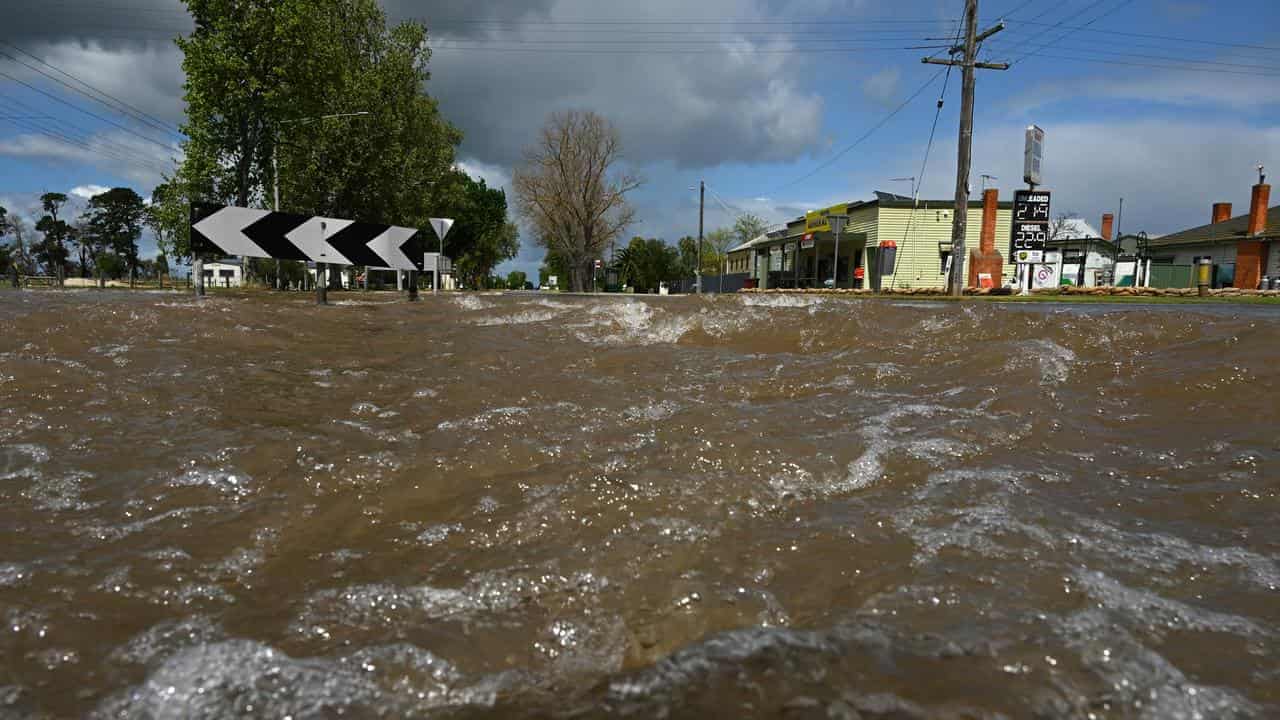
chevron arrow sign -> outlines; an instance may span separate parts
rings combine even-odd
[[[204,255],[228,255],[309,261],[324,263],[366,266],[372,268],[422,271],[424,267],[425,244],[417,229],[340,219],[298,215],[249,208],[199,203],[191,205],[191,239],[193,252]]]

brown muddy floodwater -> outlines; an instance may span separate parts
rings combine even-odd
[[[324,309],[303,295],[193,298],[159,293],[5,292],[0,305],[0,718],[92,716],[130,718],[315,717],[1280,718],[1280,313],[1273,307],[962,305],[790,297],[610,298],[444,295],[413,305],[355,293]]]

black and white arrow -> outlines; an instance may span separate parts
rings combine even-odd
[[[194,203],[191,212],[191,232],[193,251],[197,253],[312,261],[323,263],[359,265],[375,268],[422,271],[424,266],[425,245],[417,229],[341,219],[289,214],[257,209]]]

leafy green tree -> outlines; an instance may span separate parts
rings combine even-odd
[[[433,99],[425,93],[430,53],[425,26],[411,21],[388,29],[384,13],[376,0],[279,0],[271,3],[236,0],[185,0],[195,22],[195,31],[179,40],[186,79],[184,96],[188,107],[184,163],[173,179],[186,197],[245,205],[267,205],[275,176],[271,159],[278,154],[282,209],[427,228],[438,180],[452,167],[460,133],[442,118]],[[320,120],[321,116],[368,112],[360,117]]]
[[[191,257],[190,238],[190,220],[189,199],[183,194],[184,186],[179,182],[171,180],[156,186],[153,190],[151,203],[147,206],[144,221],[151,230],[156,240],[160,256],[166,259],[162,273],[168,274],[168,260],[185,261]]]
[[[679,262],[679,270],[681,275],[686,278],[693,277],[701,259],[701,274],[706,275],[716,275],[720,273],[720,261],[711,240],[713,234],[725,231],[712,231],[712,233],[704,236],[700,254],[698,248],[698,242],[696,238],[689,236],[682,237],[678,242]]]
[[[733,228],[733,235],[737,245],[751,240],[765,233],[768,227],[765,221],[761,218],[751,213],[747,213],[739,217],[736,221]]]
[[[20,215],[10,215],[6,212],[0,212],[0,236],[13,236],[13,242],[9,247],[8,258],[10,274],[15,287],[19,285],[19,276],[23,274],[33,274],[35,269],[34,259],[27,249],[27,238],[28,230],[25,220]]]
[[[68,252],[65,244],[71,233],[71,225],[58,217],[60,209],[65,205],[67,198],[66,194],[49,192],[41,195],[41,204],[45,214],[36,223],[36,230],[43,235],[42,241],[35,249],[36,258],[45,266],[46,271],[56,276],[60,285],[65,277]]]
[[[118,267],[127,268],[132,286],[138,263],[138,249],[137,242],[140,237],[146,212],[146,208],[141,197],[130,188],[117,187],[90,198],[85,216],[86,233],[94,263],[99,272],[99,285],[103,283],[104,275],[115,271],[118,278],[122,271],[117,272]],[[110,260],[111,255],[118,259],[120,263]]]
[[[724,270],[728,249],[736,244],[733,232],[727,228],[719,228],[706,233],[703,258],[703,275],[710,275],[714,276],[721,275]]]
[[[556,277],[558,285],[563,287],[569,277],[570,265],[568,261],[555,251],[549,248],[539,269],[539,287],[550,287],[550,277]]]
[[[510,290],[520,290],[524,289],[527,278],[526,273],[519,271],[513,271],[508,274],[506,281],[506,288]]]
[[[444,254],[454,259],[454,274],[466,287],[479,287],[498,264],[515,257],[519,249],[518,231],[514,223],[508,222],[506,192],[499,188],[488,188],[484,181],[474,179],[460,171],[454,170],[447,174],[439,190],[440,196],[437,206],[438,216],[455,218],[455,223],[444,243]],[[434,233],[427,230],[428,250],[437,249]]]
[[[632,238],[629,244],[616,253],[614,268],[618,273],[620,282],[625,285],[631,285],[638,294],[656,291],[662,282],[673,282],[681,276],[681,262],[679,250],[656,238],[646,239],[638,236]]]

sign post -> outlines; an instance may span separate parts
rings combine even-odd
[[[1049,227],[1050,203],[1050,195],[1049,191],[1017,190],[1015,194],[1011,232],[1011,252],[1018,267],[1020,280],[1023,284],[1021,294],[1026,295],[1030,293],[1031,279],[1031,266],[1043,262]]]
[[[835,243],[834,248],[832,278],[833,282],[832,289],[836,290],[838,279],[838,257],[840,236],[844,229],[848,220],[848,216],[841,214],[832,214],[827,217]]]
[[[430,218],[429,222],[439,240],[439,252],[436,257],[435,267],[433,273],[433,295],[437,293],[440,283],[439,279],[440,273],[440,258],[443,254],[443,243],[455,220],[448,218]]]

